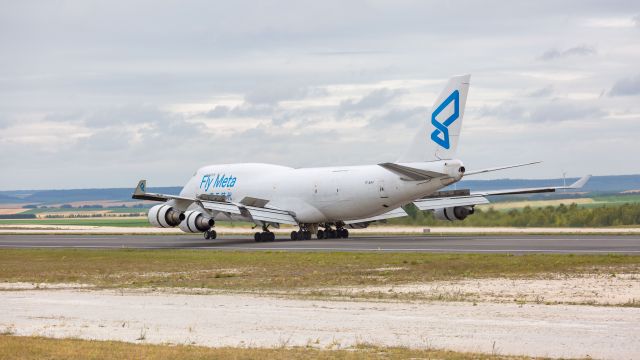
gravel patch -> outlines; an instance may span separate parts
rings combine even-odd
[[[626,306],[635,306],[640,307],[640,274],[594,274],[568,277],[554,276],[550,278],[534,279],[482,279],[443,281],[415,284],[354,287],[336,287],[321,289],[322,293],[338,296],[354,296],[371,297],[377,294],[400,294],[419,299],[457,300],[483,302],[511,302],[549,304],[580,304]]]
[[[193,344],[208,346],[315,346],[323,348],[340,348],[366,343],[384,346],[405,346],[415,348],[440,348],[461,351],[558,357],[591,357],[607,359],[640,358],[640,308],[562,305],[521,305],[510,303],[425,302],[395,302],[306,300],[266,297],[243,294],[192,295],[120,290],[67,290],[29,290],[0,292],[0,330],[9,329],[14,334],[152,343]]]

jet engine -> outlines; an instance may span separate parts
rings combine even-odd
[[[474,208],[471,206],[459,206],[457,207],[442,208],[434,210],[434,215],[436,219],[441,220],[453,221],[460,220],[464,220],[468,216],[474,213]]]
[[[195,233],[200,232],[205,232],[211,229],[215,223],[213,219],[200,212],[196,211],[188,211],[184,214],[185,216],[184,220],[179,225],[179,227],[182,231],[187,232]]]
[[[164,204],[154,206],[149,210],[148,215],[148,219],[151,224],[155,227],[174,227],[180,224],[185,218],[185,214],[169,205]]]

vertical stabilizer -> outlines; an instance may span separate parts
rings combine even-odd
[[[433,161],[443,159],[451,159],[455,157],[461,130],[466,101],[469,87],[470,75],[455,76],[451,78],[435,102],[426,119],[423,118],[416,134],[408,149],[397,161],[403,163]]]

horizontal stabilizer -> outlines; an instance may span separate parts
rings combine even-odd
[[[477,170],[473,170],[467,171],[465,172],[465,176],[478,174],[496,171],[514,168],[532,165],[541,163],[541,161],[535,161],[537,162],[532,162],[519,164],[511,165],[496,167],[488,168]]]
[[[415,168],[407,166],[394,163],[383,163],[378,165],[384,168],[401,176],[401,180],[414,181],[421,181],[428,180],[439,177],[447,176],[447,174]]]

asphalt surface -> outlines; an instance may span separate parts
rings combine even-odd
[[[289,251],[369,251],[392,252],[446,252],[469,253],[556,253],[601,254],[605,253],[640,254],[640,236],[632,235],[501,235],[459,236],[378,236],[356,237],[345,239],[294,241],[282,238],[272,242],[255,243],[250,236],[234,236],[224,237],[214,240],[205,240],[197,236],[137,235],[0,235],[0,248],[77,248],[98,249],[121,248],[152,249],[185,249]]]

